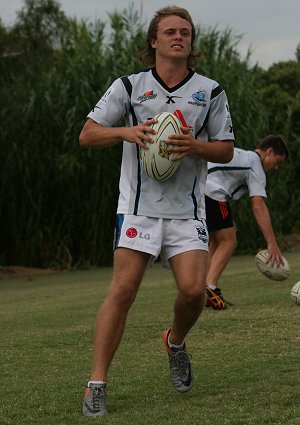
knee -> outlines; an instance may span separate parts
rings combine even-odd
[[[186,303],[192,306],[201,306],[205,297],[205,285],[195,285],[188,288],[181,292],[181,294],[183,298]]]
[[[237,247],[237,239],[234,235],[234,237],[223,239],[225,240],[221,240],[219,244],[220,248],[221,249],[225,252],[229,252],[233,253]]]
[[[109,297],[116,307],[117,306],[123,310],[128,310],[134,301],[136,296],[136,291],[129,287],[120,285],[116,288],[111,289],[109,293]]]

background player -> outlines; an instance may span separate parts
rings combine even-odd
[[[226,308],[226,304],[231,304],[224,300],[221,290],[218,286],[219,279],[237,246],[236,230],[231,213],[229,200],[237,200],[248,191],[251,199],[252,210],[255,218],[266,241],[271,264],[279,264],[283,262],[281,253],[275,237],[268,208],[265,201],[267,197],[266,192],[266,173],[278,169],[282,162],[288,158],[288,149],[282,137],[277,135],[270,135],[265,137],[255,151],[250,151],[234,148],[234,158],[227,164],[209,163],[206,187],[206,201],[207,223],[209,234],[209,267],[207,277],[207,305],[219,310]]]

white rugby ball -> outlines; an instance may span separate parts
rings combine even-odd
[[[150,134],[155,143],[150,143],[146,142],[148,149],[140,148],[140,157],[141,165],[148,177],[149,177],[157,181],[164,181],[171,177],[176,172],[180,166],[182,160],[172,161],[172,158],[179,154],[167,151],[168,146],[165,141],[168,140],[168,136],[172,134],[182,134],[180,128],[182,125],[179,119],[171,113],[163,112],[153,117],[157,120],[157,123],[150,126],[156,131],[156,135]]]
[[[300,305],[300,282],[299,280],[291,289],[291,295],[292,299],[296,302],[297,305]]]
[[[290,274],[290,269],[289,264],[285,258],[283,257],[284,264],[279,266],[275,265],[273,267],[268,263],[267,262],[269,254],[268,255],[268,250],[262,250],[257,253],[257,254],[255,258],[255,262],[258,269],[264,276],[270,279],[277,281],[281,281],[287,279]]]

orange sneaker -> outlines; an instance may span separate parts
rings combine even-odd
[[[193,382],[193,374],[190,360],[191,356],[186,352],[186,345],[184,344],[183,348],[176,350],[170,348],[168,344],[168,337],[171,329],[170,328],[165,331],[163,338],[165,347],[167,352],[169,360],[170,370],[170,375],[171,381],[175,389],[180,392],[186,392],[190,390],[192,386]]]

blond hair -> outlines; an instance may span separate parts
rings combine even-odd
[[[165,18],[171,16],[177,16],[188,21],[191,26],[192,30],[191,39],[191,49],[190,54],[187,59],[187,66],[191,67],[195,65],[200,56],[200,52],[195,51],[193,44],[195,39],[195,28],[191,16],[188,11],[184,8],[179,7],[175,6],[168,6],[158,10],[155,14],[150,23],[148,29],[146,40],[146,48],[141,51],[139,57],[145,67],[151,67],[155,66],[155,49],[151,46],[151,42],[157,38],[157,30],[159,22]]]

